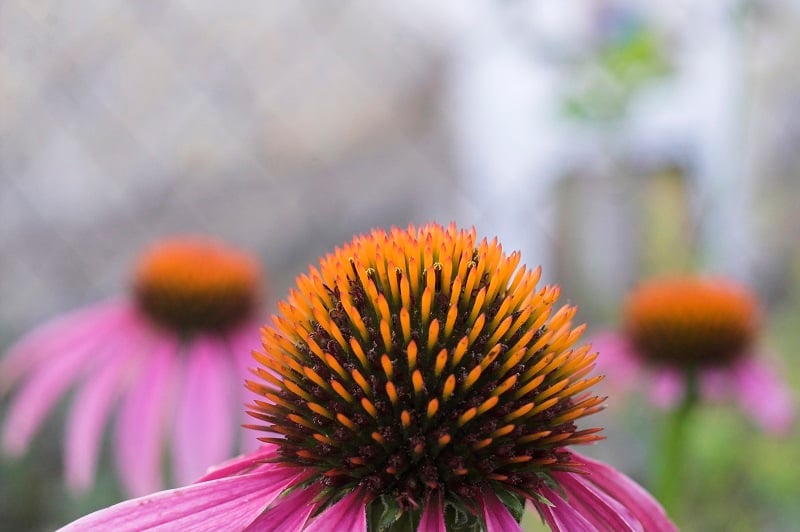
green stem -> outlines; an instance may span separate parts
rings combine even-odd
[[[668,513],[673,516],[677,510],[677,504],[679,497],[679,490],[683,479],[684,459],[689,430],[691,412],[697,403],[698,397],[697,374],[692,370],[687,370],[685,376],[685,393],[680,405],[672,412],[664,431],[660,459],[660,468],[655,486],[655,494]]]

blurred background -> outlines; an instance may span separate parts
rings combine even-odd
[[[268,273],[270,302],[284,297],[297,274],[334,246],[369,228],[435,221],[476,227],[482,237],[498,235],[506,250],[522,249],[524,262],[543,265],[547,282],[558,282],[592,332],[616,326],[621,298],[638,279],[660,272],[693,271],[724,273],[752,285],[762,298],[769,320],[762,344],[784,362],[787,378],[800,390],[800,148],[800,2],[794,0],[550,1],[546,0],[330,2],[93,1],[81,5],[13,0],[0,4],[0,350],[44,319],[127,290],[131,264],[142,248],[163,235],[193,233],[216,235],[258,253]],[[735,410],[722,407],[704,411],[695,424],[689,451],[692,464],[679,523],[684,530],[794,530],[800,520],[800,431],[778,439],[761,435]],[[122,497],[110,473],[85,497],[68,495],[61,483],[62,412],[54,414],[26,459],[0,459],[0,530],[48,530]],[[659,421],[643,404],[614,403],[602,415],[608,440],[591,450],[646,485],[656,457],[650,449]],[[0,397],[0,417],[9,402]]]

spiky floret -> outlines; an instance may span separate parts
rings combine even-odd
[[[249,255],[208,238],[191,237],[160,241],[144,253],[135,271],[133,290],[136,302],[145,314],[161,325],[184,332],[196,330],[222,330],[238,324],[252,312],[257,302],[259,271],[257,261]]]
[[[640,355],[653,363],[681,366],[709,366],[726,364],[747,353],[757,334],[759,317],[757,301],[749,291],[733,281],[718,278],[676,277],[652,280],[639,287],[628,297],[625,307],[625,330]]]
[[[261,382],[250,381],[247,386],[265,398],[250,406],[250,415],[264,422],[251,427],[273,433],[260,439],[279,445],[282,462],[307,468],[325,485],[331,502],[357,487],[365,488],[381,505],[397,507],[397,514],[414,513],[434,491],[441,493],[452,505],[474,509],[477,496],[484,489],[519,500],[536,497],[539,487],[554,484],[548,473],[558,470],[580,471],[563,446],[596,441],[599,428],[577,430],[575,420],[601,410],[603,399],[586,392],[600,377],[587,378],[596,356],[587,345],[572,349],[585,327],[570,324],[577,308],[566,305],[553,312],[560,289],[556,286],[537,287],[541,271],[519,267],[520,253],[504,254],[497,240],[476,242],[475,232],[430,225],[420,228],[379,230],[360,236],[322,259],[320,266],[300,276],[270,327],[262,328],[263,352],[254,353]]]

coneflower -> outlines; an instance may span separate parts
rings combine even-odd
[[[117,403],[114,452],[122,486],[132,495],[142,495],[162,488],[163,446],[171,439],[174,485],[195,481],[210,464],[235,454],[236,417],[246,396],[237,385],[246,373],[246,351],[258,345],[256,326],[260,279],[257,261],[247,254],[206,238],[191,237],[164,240],[145,252],[135,270],[129,296],[76,311],[37,328],[12,347],[0,364],[0,394],[21,380],[25,381],[12,399],[3,428],[2,447],[12,455],[24,452],[46,416],[73,384],[77,389],[67,421],[64,456],[68,486],[78,490],[88,489],[93,481],[104,429]]]
[[[496,240],[477,242],[475,232],[431,225],[360,236],[322,259],[320,266],[299,277],[270,326],[262,329],[263,350],[253,353],[258,364],[247,386],[262,397],[249,407],[264,445],[259,451],[219,466],[196,484],[124,503],[82,518],[66,530],[106,528],[138,530],[158,526],[197,530],[466,530],[517,531],[525,505],[533,506],[554,530],[675,530],[657,503],[638,485],[612,468],[578,454],[568,446],[598,441],[598,427],[578,428],[577,421],[603,408],[603,399],[588,391],[600,377],[588,377],[596,355],[588,345],[576,346],[584,326],[573,327],[574,307],[557,308],[558,286],[537,287],[540,271],[520,266],[520,253],[504,254]]]
[[[592,342],[601,354],[598,364],[616,390],[625,390],[640,384],[650,390],[653,401],[659,407],[674,408],[689,394],[696,394],[698,399],[712,402],[735,401],[765,430],[779,433],[788,430],[794,418],[793,398],[788,389],[763,356],[759,356],[757,343],[762,316],[756,298],[746,287],[729,279],[706,277],[667,277],[646,281],[630,293],[625,304],[622,330],[617,333],[601,333]]]
[[[655,489],[664,505],[673,512],[677,504],[683,475],[683,461],[692,412],[703,402],[736,401],[765,430],[780,433],[790,429],[794,415],[792,394],[772,369],[755,354],[760,322],[760,313],[756,298],[743,286],[729,279],[696,277],[671,277],[650,280],[637,288],[628,296],[624,309],[623,332],[600,334],[594,342],[602,354],[599,365],[609,378],[610,386],[619,391],[632,388],[637,384],[647,388],[655,405],[672,411],[664,428]]]

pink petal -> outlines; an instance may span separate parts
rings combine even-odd
[[[237,405],[234,399],[232,365],[223,341],[208,335],[197,339],[188,347],[186,375],[183,389],[180,393],[173,440],[173,467],[176,481],[180,486],[189,483],[200,477],[212,465],[230,457],[234,439],[234,423]]]
[[[682,399],[685,392],[683,376],[679,371],[667,368],[656,370],[652,380],[650,390],[650,400],[656,406],[663,409],[671,409],[678,405]]]
[[[94,305],[90,307],[59,316],[34,329],[9,348],[6,355],[0,362],[0,396],[4,393],[15,381],[39,364],[56,356],[63,356],[64,346],[69,346],[68,350],[81,350],[97,344],[98,338],[102,332],[114,327],[119,321],[130,314],[131,310],[128,302],[115,301]]]
[[[12,401],[7,419],[4,426],[3,445],[10,454],[17,454],[23,452],[36,431],[54,405],[80,374],[103,363],[105,358],[114,354],[113,350],[100,348],[109,340],[134,337],[140,333],[131,330],[137,321],[134,314],[128,312],[121,316],[110,316],[100,326],[96,334],[90,341],[77,346],[62,347],[59,352],[49,353],[50,359],[37,371],[32,373],[22,388]]]
[[[736,394],[743,410],[759,425],[766,431],[778,434],[785,434],[790,430],[794,420],[795,410],[793,394],[776,372],[764,362],[752,357],[748,357],[739,362],[733,370],[734,380],[737,390]]]
[[[177,359],[179,346],[177,340],[164,336],[153,348],[135,382],[124,398],[116,422],[114,453],[121,481],[127,492],[134,496],[140,496],[162,488],[162,478],[161,463],[166,425],[166,421],[170,419],[174,403],[174,382],[177,376]]]
[[[597,531],[597,528],[590,523],[576,510],[562,499],[559,494],[548,488],[543,488],[540,493],[551,502],[553,506],[548,505],[538,500],[532,502],[534,507],[542,517],[550,529],[554,532],[582,532]]]
[[[519,524],[514,518],[510,512],[494,493],[488,492],[483,494],[481,504],[487,532],[510,532],[522,530]]]
[[[661,505],[643,488],[627,476],[605,464],[591,459],[576,452],[570,451],[577,461],[584,463],[585,469],[589,474],[588,481],[618,502],[636,519],[640,522],[644,530],[648,532],[668,532],[677,531],[675,525],[670,521]]]
[[[249,368],[256,365],[251,355],[252,351],[260,347],[260,325],[255,322],[250,322],[239,328],[229,336],[230,347],[239,372],[239,380],[236,388],[241,391],[240,405],[251,404],[255,398],[263,400],[265,399],[250,390],[244,385],[244,380],[250,376]],[[258,439],[258,433],[251,429],[242,428],[241,432],[240,451],[248,453],[258,449],[262,443]],[[241,425],[251,424],[254,420],[246,413],[246,409],[241,407]]]
[[[554,511],[559,511],[562,504],[568,504],[584,518],[597,528],[607,527],[612,530],[619,531],[634,531],[639,529],[639,522],[622,505],[594,486],[581,475],[572,473],[558,473],[554,475],[567,496],[566,501],[562,500],[558,502],[553,499],[548,499],[556,504]]]
[[[102,368],[88,375],[83,386],[74,401],[67,422],[65,452],[65,464],[67,484],[74,490],[84,490],[90,487],[93,479],[105,422],[116,399],[124,387],[123,373],[132,369],[132,355],[138,354],[123,349],[122,345],[111,345],[112,359]]]
[[[640,382],[643,369],[638,357],[633,348],[623,335],[610,332],[603,332],[596,335],[591,339],[592,349],[598,352],[595,372],[606,375],[604,382],[609,389],[613,389],[615,395],[630,393]]]
[[[297,475],[296,470],[283,467],[276,467],[255,473],[225,478],[160,492],[153,495],[127,501],[89,515],[78,520],[60,530],[64,532],[106,530],[122,531],[155,530],[190,530],[194,532],[225,530],[243,530],[288,487],[292,485]]]
[[[324,532],[337,531],[360,532],[367,532],[366,511],[366,504],[365,494],[360,491],[354,491],[316,517],[306,530],[310,532]]]
[[[262,466],[269,460],[278,456],[277,450],[278,446],[271,444],[262,444],[262,447],[251,453],[239,456],[212,467],[207,470],[206,475],[199,479],[198,482],[212,480],[251,471],[260,466]]]
[[[246,530],[252,532],[256,532],[268,530],[272,532],[295,532],[303,530],[311,515],[319,505],[314,500],[321,490],[317,483],[308,488],[295,490],[275,502],[272,508],[261,514]],[[420,527],[420,531],[425,530]]]
[[[440,491],[432,493],[425,505],[418,530],[421,532],[446,532],[446,527],[444,519],[443,497]]]

